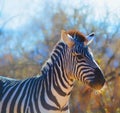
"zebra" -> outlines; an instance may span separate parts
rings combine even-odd
[[[61,37],[51,53],[51,54],[48,59],[43,66],[41,70],[41,75],[37,76],[36,76],[22,80],[13,79],[5,77],[0,76],[0,113],[70,113],[69,106],[69,100],[71,93],[72,90],[74,86],[74,82],[77,80],[82,82],[87,85],[96,90],[100,90],[103,86],[105,82],[105,79],[103,73],[98,65],[94,59],[92,52],[90,51],[89,44],[92,42],[94,35],[93,33],[87,36],[83,35],[80,31],[76,30],[71,30],[67,31],[63,30],[61,32]],[[90,40],[87,39],[89,38]]]

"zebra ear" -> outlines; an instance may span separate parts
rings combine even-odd
[[[66,44],[68,44],[66,45],[70,48],[73,47],[75,43],[73,39],[66,31],[62,30],[61,33],[61,40]]]
[[[86,37],[88,41],[86,42],[85,43],[86,46],[89,46],[93,40],[94,40],[95,36],[94,32],[93,32],[87,36]]]

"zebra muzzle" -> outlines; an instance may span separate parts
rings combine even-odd
[[[89,81],[88,85],[93,88],[97,90],[99,90],[103,87],[105,83],[105,79],[102,72],[99,68],[96,68],[94,73],[95,75],[94,74],[95,78]]]

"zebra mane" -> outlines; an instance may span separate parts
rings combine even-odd
[[[74,38],[74,40],[81,42],[83,42],[87,41],[87,39],[82,33],[77,30],[70,30],[66,32],[68,33],[68,34]]]

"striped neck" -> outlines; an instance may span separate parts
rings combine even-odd
[[[71,91],[73,87],[73,81],[69,80],[66,70],[65,64],[63,64],[67,61],[64,61],[65,53],[67,48],[65,44],[61,42],[60,41],[54,49],[50,57],[43,67],[42,70],[42,75],[45,81],[46,79],[48,82],[49,89],[48,93],[50,93],[47,95],[51,95],[52,99],[50,99],[51,101],[54,97],[54,101],[56,105],[59,109],[60,110],[64,109],[68,107],[68,103],[69,97],[71,93]]]
[[[74,81],[69,79],[68,73],[66,69],[69,61],[66,61],[66,55],[68,57],[68,53],[67,55],[65,54],[69,52],[67,52],[67,46],[62,42],[58,42],[58,43],[53,50],[52,53],[49,58],[45,63],[42,68],[41,73],[42,71],[42,76],[43,74],[45,78],[46,75],[50,76],[49,75],[51,72],[52,74],[57,76],[57,75],[63,79],[71,86],[71,83],[72,85]],[[56,72],[57,70],[57,74]]]

